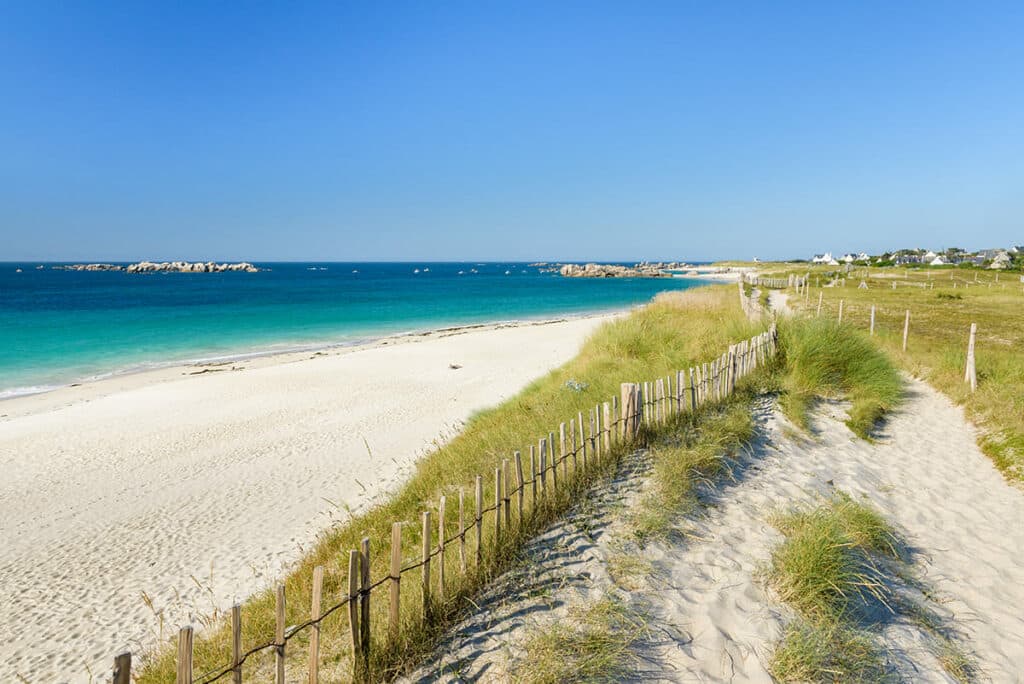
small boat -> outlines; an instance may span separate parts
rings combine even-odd
[[[430,272],[430,269],[428,268],[424,268],[423,271],[424,273],[429,272]]]
[[[355,269],[353,270],[352,271],[353,274],[357,274],[360,272],[356,269]]]
[[[511,271],[507,270],[505,271],[505,275],[510,275]]]
[[[458,275],[463,275],[465,272],[461,270],[459,272],[458,270]]]
[[[22,269],[18,268],[15,272],[17,273],[21,273],[23,272]]]
[[[44,265],[38,265],[36,268],[36,270],[42,270],[44,269]]]
[[[418,274],[420,273],[420,269],[414,269],[414,274]]]

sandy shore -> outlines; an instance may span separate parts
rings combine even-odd
[[[417,458],[477,410],[499,403],[539,376],[572,358],[586,337],[611,315],[548,322],[478,327],[387,339],[370,345],[251,359],[227,364],[177,367],[118,377],[0,403],[0,586],[0,679],[7,682],[19,674],[31,681],[85,681],[106,671],[115,653],[126,647],[138,652],[175,628],[269,585],[333,520],[346,518],[345,507],[358,511],[385,494],[406,477]],[[156,613],[142,599],[150,596]]]

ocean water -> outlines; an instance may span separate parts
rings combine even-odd
[[[660,291],[698,286],[705,283],[687,279],[569,279],[520,263],[259,263],[261,273],[137,274],[53,270],[53,264],[0,263],[0,398],[49,389],[79,381],[168,364],[365,341],[392,334],[476,323],[527,319],[610,310],[645,302]]]

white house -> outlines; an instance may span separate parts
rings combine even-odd
[[[937,255],[928,263],[933,266],[948,265],[949,262],[941,255]]]
[[[934,252],[930,250],[923,255],[923,260],[929,262],[939,256]]]
[[[830,251],[823,254],[814,255],[812,259],[812,263],[818,263],[827,264],[835,262]]]

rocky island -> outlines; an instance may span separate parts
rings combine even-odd
[[[643,262],[630,266],[607,264],[589,263],[585,265],[573,264],[562,264],[558,270],[563,277],[578,277],[601,278],[669,277],[673,275],[668,271],[677,271],[689,268],[685,263],[677,262],[662,262],[654,263]]]
[[[250,262],[229,263],[176,261],[172,262],[159,262],[141,261],[127,266],[107,263],[75,264],[52,267],[56,270],[87,271],[123,271],[129,273],[144,273],[167,272],[190,273],[242,272],[253,273],[261,270]]]

